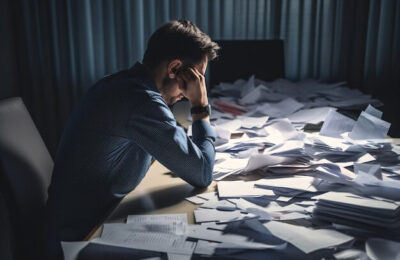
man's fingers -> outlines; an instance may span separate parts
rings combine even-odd
[[[190,67],[189,66],[188,70],[192,76],[193,76],[195,80],[199,80],[200,78],[200,76],[199,76],[197,71],[194,69]]]
[[[183,72],[181,72],[178,76],[177,74],[177,78],[181,78],[183,81],[188,82],[192,80],[190,76],[189,76]]]

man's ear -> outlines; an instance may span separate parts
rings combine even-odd
[[[171,79],[172,79],[176,78],[176,74],[178,70],[182,65],[183,64],[181,60],[179,59],[174,59],[169,62],[167,68],[168,77]]]

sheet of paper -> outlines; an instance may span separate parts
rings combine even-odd
[[[224,223],[237,221],[240,220],[250,218],[254,218],[254,216],[240,213],[240,210],[226,211],[211,209],[200,208],[196,210],[194,210],[194,215],[196,222],[196,223],[209,222],[215,221],[218,222],[224,222]]]
[[[127,223],[134,223],[138,224],[147,223],[165,223],[182,222],[187,223],[187,214],[152,214],[150,215],[129,215],[127,219]]]
[[[301,250],[306,253],[310,253],[317,250],[331,247],[343,244],[355,239],[352,237],[344,234],[334,230],[324,229],[318,229],[318,230],[275,221],[271,221],[264,224],[265,227],[274,235],[290,243]]]
[[[369,104],[365,111],[367,113],[377,118],[382,118],[383,112],[375,108]]]
[[[248,160],[246,167],[244,167],[243,172],[248,172],[252,171],[268,166],[280,164],[285,164],[293,161],[294,159],[291,157],[277,156],[264,153],[262,154],[252,154]]]
[[[225,233],[222,231],[215,230],[211,230],[199,225],[190,225],[188,231],[187,236],[193,238],[217,242],[226,243],[224,248],[228,248],[228,243],[230,247],[235,246],[238,248],[246,249],[244,248],[253,249],[281,249],[285,247],[285,244],[272,245],[261,243],[249,241],[248,237],[237,234],[233,234]]]
[[[283,118],[285,119],[279,119],[275,120],[272,124],[269,125],[264,128],[265,132],[268,134],[267,139],[268,140],[272,143],[276,144],[281,143],[287,140],[302,140],[304,137],[304,135],[300,134],[294,127],[287,118]]]
[[[239,103],[243,105],[249,105],[267,101],[271,102],[275,102],[280,101],[288,97],[287,95],[282,94],[274,92],[272,92],[265,86],[261,84],[256,87],[239,99]]]
[[[194,253],[200,255],[205,255],[209,256],[213,255],[219,243],[205,240],[198,240]]]
[[[185,233],[187,224],[187,214],[162,214],[160,215],[132,215],[128,216],[127,220],[127,224],[111,224],[118,228],[118,225],[122,225],[121,227],[125,228],[126,230],[147,232],[155,232],[172,233],[180,235]],[[112,225],[110,224],[105,224],[105,226]]]
[[[265,92],[266,87],[264,86],[257,86],[257,87],[246,93],[239,101],[240,104],[244,105],[253,104],[262,99],[263,93],[264,92]]]
[[[389,260],[396,259],[396,260],[400,259],[400,242],[393,241],[384,239],[374,238],[369,238],[366,242],[366,246],[365,246],[368,257],[372,260]]]
[[[326,118],[330,110],[336,110],[335,108],[329,107],[317,107],[319,108],[305,109],[301,110],[292,114],[287,117],[291,123],[302,123],[317,124],[324,121]]]
[[[344,250],[334,254],[333,256],[334,256],[336,260],[368,260],[368,257],[364,251],[359,249],[346,249]]]
[[[199,205],[200,205],[206,202],[207,200],[204,199],[197,196],[190,196],[192,197],[188,197],[184,199],[187,200],[194,204]]]
[[[271,196],[275,196],[275,195],[272,190],[258,188],[254,186],[255,182],[253,181],[245,182],[247,181],[219,181],[217,184],[219,196],[221,198],[227,198],[248,197]]]
[[[332,137],[341,138],[341,134],[345,132],[351,132],[356,122],[352,119],[339,113],[334,110],[330,110],[322,126],[319,134],[323,136],[328,136]]]
[[[361,113],[358,119],[351,132],[349,133],[349,137],[356,140],[363,139],[384,139],[387,135],[391,124],[387,122],[369,114],[365,112],[361,112]]]
[[[61,241],[62,251],[63,249],[63,255],[65,260],[77,260],[79,255],[80,251],[89,244],[89,241],[83,241],[71,242]]]
[[[236,117],[242,122],[241,127],[244,128],[260,128],[264,126],[268,120],[269,118],[268,116],[258,117],[240,116]]]
[[[232,211],[237,209],[235,205],[227,200],[213,200],[205,202],[202,206],[201,204],[200,208],[216,209],[226,211]]]
[[[314,197],[312,198],[338,204],[347,205],[350,207],[367,208],[372,210],[389,211],[396,211],[400,206],[396,203],[384,200],[379,200],[365,197],[346,192],[337,192],[331,191]]]
[[[171,253],[167,253],[168,260],[190,260],[192,257],[192,255],[186,254],[181,254]]]
[[[267,188],[271,189],[276,188],[282,188],[299,190],[312,192],[316,192],[318,190],[312,185],[320,183],[314,177],[310,176],[292,176],[294,177],[276,178],[265,178],[258,180],[255,182],[255,186]]]
[[[243,96],[252,91],[255,87],[255,76],[253,75],[251,76],[250,76],[246,83],[242,86],[241,92],[241,96]]]
[[[195,247],[195,243],[186,241],[186,237],[167,233],[149,232],[133,232],[125,229],[127,228],[113,224],[105,224],[103,230],[101,237],[90,242],[94,243],[111,245],[131,248],[169,253],[186,254],[192,254]]]
[[[310,216],[309,215],[297,212],[290,212],[292,213],[288,213],[281,216],[279,220],[292,220],[303,219],[310,218]]]
[[[371,175],[379,179],[380,180],[382,180],[382,177],[381,166],[377,164],[356,163],[355,163],[354,166],[354,172],[357,174],[363,173]]]
[[[114,229],[123,229],[127,231],[136,232],[148,232],[165,233],[179,235],[184,235],[186,231],[187,227],[187,223],[185,222],[172,222],[170,223],[130,223],[126,224],[120,223],[114,223],[104,224],[103,230],[105,229],[109,230]]]
[[[374,169],[372,169],[371,173],[360,172],[354,180],[354,182],[362,186],[362,193],[367,196],[377,196],[390,199],[396,200],[400,200],[400,182],[392,180],[381,180],[374,175],[379,173],[374,173]]]
[[[203,198],[204,199],[208,201],[213,201],[218,200],[218,196],[216,192],[209,192],[207,193],[202,193],[197,195],[197,197]]]
[[[265,149],[264,154],[267,154],[275,156],[289,157],[302,156],[303,154],[304,142],[296,140],[288,140],[282,143],[278,144],[277,144],[269,148]]]
[[[268,209],[255,204],[243,199],[239,199],[236,204],[236,206],[242,210],[252,214],[257,215],[259,220],[269,220],[280,217],[280,214],[274,214],[268,211]]]
[[[283,117],[290,115],[302,108],[304,106],[303,104],[298,102],[295,99],[291,98],[287,98],[277,103],[265,103],[260,106],[257,108],[257,112],[276,118]]]

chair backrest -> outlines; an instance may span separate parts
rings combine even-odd
[[[266,81],[270,81],[284,77],[284,48],[282,40],[222,40],[217,42],[221,48],[218,58],[210,63],[210,88],[221,82],[232,82],[240,78],[247,79],[253,74],[258,78]]]
[[[22,259],[26,256],[32,257],[38,248],[40,241],[40,235],[42,218],[47,197],[47,189],[50,183],[53,165],[53,161],[32,119],[21,98],[17,97],[0,101],[0,166],[1,188],[6,196],[6,199],[9,206],[15,235],[15,248],[18,258]]]

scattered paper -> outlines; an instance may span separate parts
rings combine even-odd
[[[324,229],[313,229],[300,226],[293,225],[281,222],[271,221],[264,224],[265,227],[274,235],[292,244],[301,250],[306,253],[310,253],[317,250],[331,247],[343,244],[348,242],[354,239],[353,237],[341,233],[334,230]]]

